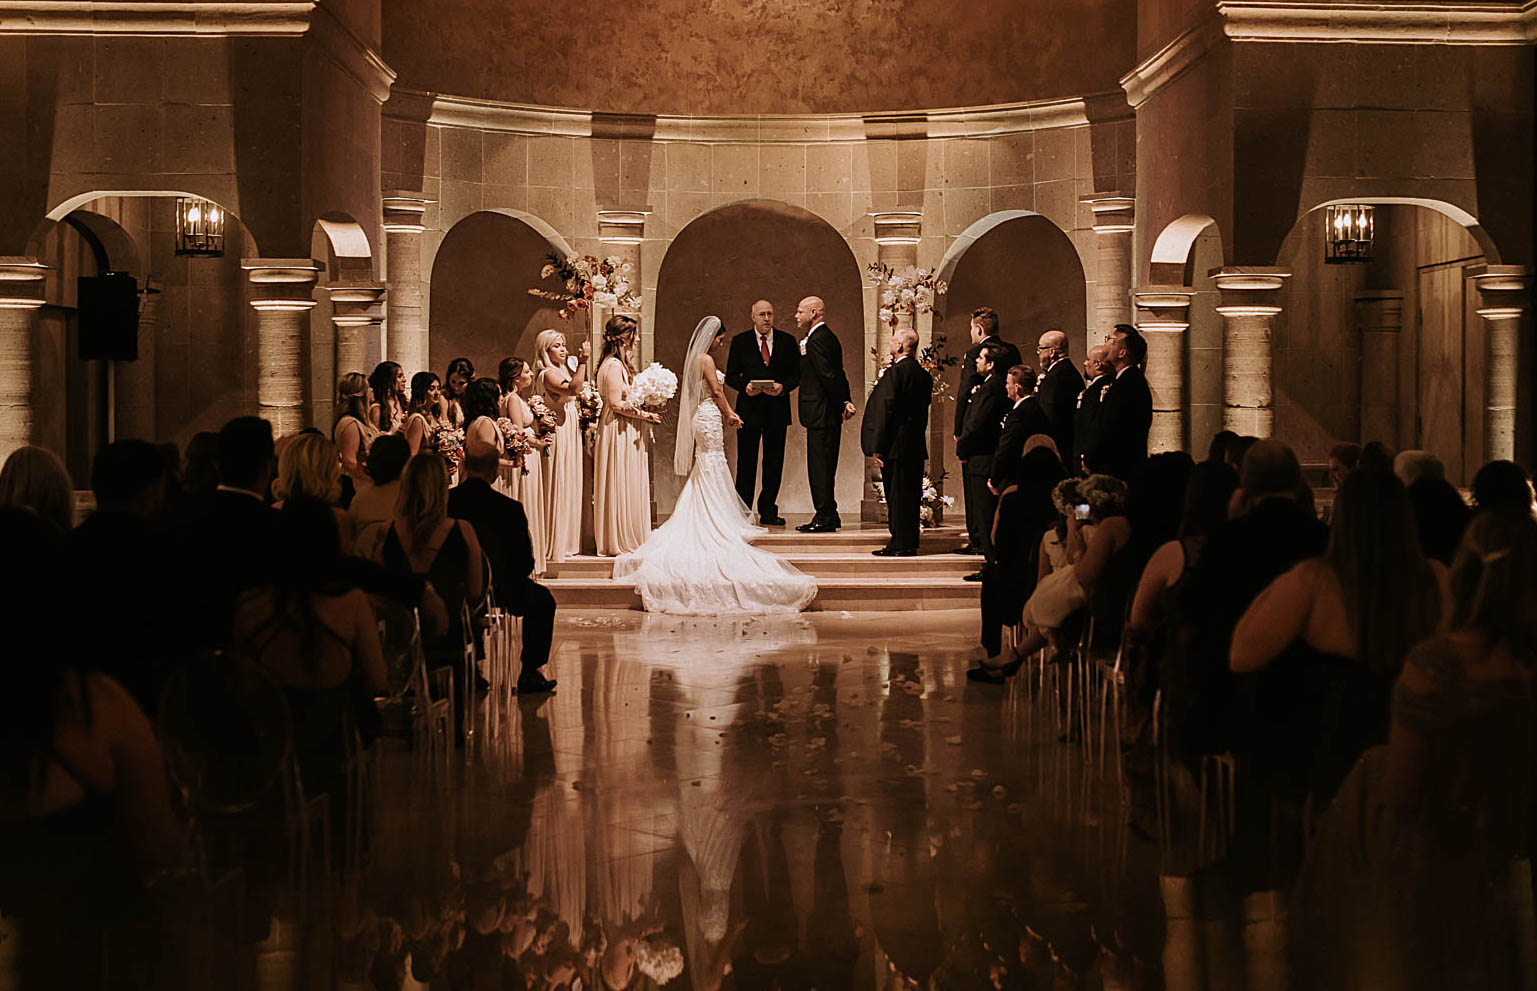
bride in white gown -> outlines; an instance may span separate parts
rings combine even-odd
[[[679,615],[737,615],[799,612],[807,607],[817,594],[816,581],[777,555],[754,546],[748,541],[768,531],[755,525],[753,514],[737,493],[724,453],[724,422],[738,428],[742,420],[729,407],[712,352],[725,337],[720,321],[711,315],[697,326],[684,362],[674,471],[689,476],[670,518],[637,549],[616,557],[613,578],[632,580],[647,611]]]

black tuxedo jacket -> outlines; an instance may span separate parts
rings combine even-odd
[[[894,364],[882,375],[870,397],[862,420],[861,445],[865,456],[879,455],[883,461],[927,458],[926,432],[933,387],[932,376],[913,358],[904,358]]]
[[[1075,474],[1082,470],[1080,458],[1087,458],[1087,452],[1094,446],[1100,410],[1101,393],[1111,380],[1111,375],[1107,374],[1088,382],[1077,398],[1074,419],[1074,448],[1068,468],[1070,473]]]
[[[500,588],[529,578],[534,568],[533,550],[526,513],[520,502],[496,491],[486,481],[476,478],[467,478],[449,491],[448,512],[451,517],[469,522],[473,527],[491,564],[493,579]]]
[[[1036,397],[1050,427],[1049,433],[1055,442],[1064,464],[1073,464],[1075,437],[1074,423],[1078,397],[1085,385],[1081,374],[1070,359],[1061,358],[1037,380]]]
[[[1148,439],[1152,416],[1152,401],[1149,387],[1141,368],[1131,367],[1109,381],[1100,394],[1092,446],[1084,455],[1090,471],[1106,473],[1125,480],[1133,476],[1146,460]]]
[[[801,358],[797,340],[791,335],[776,329],[772,332],[771,359],[767,366],[763,363],[756,330],[740,332],[732,338],[725,370],[725,385],[738,392],[735,408],[746,427],[760,427],[772,425],[788,426],[791,422],[790,393],[799,387]],[[785,390],[778,396],[763,394],[752,396],[745,391],[749,381],[770,379],[783,385]]]
[[[812,330],[805,340],[806,348],[802,360],[798,407],[801,425],[810,428],[828,428],[841,426],[844,405],[851,399],[850,388],[843,365],[843,352],[837,337],[825,323]]]
[[[994,388],[994,381],[1001,377],[995,370],[992,380],[977,384],[967,406],[965,420],[956,443],[956,457],[964,462],[967,473],[986,475],[991,472],[993,458],[1009,406],[1006,393]]]
[[[1048,422],[1036,396],[1027,396],[1015,407],[1009,408],[1001,429],[992,461],[991,482],[1000,493],[1009,485],[1021,482],[1020,471],[1024,446],[1031,436],[1048,432]]]
[[[958,436],[963,432],[967,407],[973,394],[972,387],[982,382],[982,378],[976,371],[976,360],[983,347],[990,344],[1002,347],[1003,353],[995,364],[994,371],[990,387],[1003,394],[1008,369],[1022,363],[1021,353],[1015,345],[993,334],[968,350],[963,358],[960,382],[957,393],[957,405],[953,435]]]

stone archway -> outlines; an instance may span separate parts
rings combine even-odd
[[[809,211],[775,200],[746,200],[707,211],[678,232],[662,260],[657,283],[653,353],[657,361],[678,371],[693,330],[705,315],[718,315],[730,335],[749,328],[751,304],[765,298],[774,305],[778,329],[799,337],[793,315],[800,298],[818,294],[827,303],[827,321],[842,343],[845,369],[856,405],[863,405],[866,366],[863,291],[860,268],[848,243],[829,223]],[[785,478],[779,499],[782,513],[809,515],[812,510],[805,472],[804,431],[792,426],[787,440]],[[836,495],[845,520],[855,517],[862,497],[864,461],[860,453],[856,423],[844,429]],[[671,469],[676,410],[657,428],[652,457],[658,511],[669,513],[681,484]],[[727,436],[728,457],[735,462],[734,438]]]
[[[316,304],[309,312],[307,403],[310,424],[328,432],[333,425],[336,387],[340,375],[355,371],[366,375],[383,357],[381,334],[384,285],[374,277],[373,251],[364,227],[344,213],[326,213],[316,220],[311,233],[311,258],[322,266],[312,294]]]
[[[1171,326],[1168,362],[1177,366],[1158,370],[1177,382],[1177,401],[1168,405],[1183,415],[1167,414],[1173,422],[1167,431],[1165,449],[1187,448],[1198,456],[1207,449],[1213,436],[1224,428],[1224,323],[1217,309],[1220,298],[1212,272],[1224,265],[1224,248],[1220,228],[1211,216],[1190,213],[1171,222],[1155,239],[1150,260],[1149,281],[1136,295],[1160,295],[1160,290],[1179,290],[1175,298],[1189,300],[1186,306],[1173,311],[1185,324],[1182,330],[1176,318]],[[1155,410],[1167,408],[1158,403],[1158,373],[1149,365],[1149,376],[1155,390]],[[1145,333],[1171,325],[1165,320],[1149,324],[1139,315]],[[1155,443],[1159,432],[1156,425],[1164,413],[1155,411]],[[1150,364],[1153,360],[1153,339],[1150,335]]]

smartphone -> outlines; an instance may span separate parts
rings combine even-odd
[[[1081,503],[1074,506],[1075,518],[1079,521],[1084,521],[1089,519],[1090,513],[1090,509],[1089,505],[1085,503]]]

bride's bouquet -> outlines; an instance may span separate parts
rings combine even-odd
[[[555,415],[542,396],[535,396],[530,398],[528,402],[534,421],[535,439],[542,439],[556,432],[557,422]]]
[[[654,362],[634,377],[630,386],[629,395],[632,404],[638,408],[653,412],[660,412],[676,395],[679,383],[676,374],[659,363]]]

